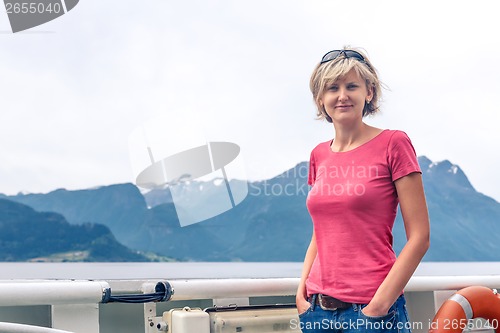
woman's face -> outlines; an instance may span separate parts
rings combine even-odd
[[[332,119],[334,123],[351,119],[362,118],[362,114],[366,101],[371,101],[373,95],[372,91],[368,89],[365,81],[357,74],[355,70],[351,70],[343,77],[339,79],[328,87],[325,93],[320,101],[324,107],[326,112]]]

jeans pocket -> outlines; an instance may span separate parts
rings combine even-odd
[[[391,307],[388,313],[384,315],[380,316],[370,316],[363,313],[361,308],[359,311],[357,327],[360,332],[371,333],[380,333],[397,332],[397,313],[395,308]]]
[[[306,309],[307,310],[303,312],[298,314],[299,318],[301,318],[310,312],[312,307],[312,304],[310,304],[310,306]]]
[[[359,312],[361,317],[368,319],[377,321],[381,321],[383,320],[387,321],[392,318],[393,318],[396,312],[394,309],[390,309],[388,313],[384,315],[380,316],[370,316],[363,313],[362,308]]]

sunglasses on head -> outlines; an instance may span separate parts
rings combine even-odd
[[[327,53],[323,56],[321,61],[320,64],[321,64],[334,60],[339,57],[339,56],[344,55],[345,58],[354,58],[368,65],[366,62],[364,57],[359,52],[352,50],[332,50]]]

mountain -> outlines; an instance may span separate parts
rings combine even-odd
[[[37,212],[32,208],[25,205],[0,198],[0,261],[24,261],[28,260],[41,261],[51,260],[70,261],[149,261],[146,257],[132,251],[116,241],[109,229],[103,225],[86,223],[81,225],[70,225],[61,214],[49,212]]]
[[[495,200],[476,191],[460,167],[447,160],[436,163],[423,156],[418,158],[422,171],[425,191],[431,223],[431,246],[424,259],[430,261],[500,261],[500,254],[495,236],[500,226],[500,204]],[[395,249],[402,249],[405,240],[403,224],[399,213],[394,227],[395,241]]]
[[[76,225],[84,223],[97,223],[106,225],[112,232],[118,241],[131,248],[142,251],[162,254],[171,253],[181,260],[198,260],[202,258],[209,260],[231,260],[230,256],[223,252],[218,254],[217,249],[226,242],[211,228],[217,228],[217,223],[213,224],[207,223],[196,224],[185,228],[180,227],[173,203],[158,206],[148,209],[144,198],[138,188],[131,184],[117,184],[91,189],[71,191],[61,189],[45,194],[22,194],[6,197],[10,200],[25,204],[41,212],[56,212],[63,215],[69,223]],[[214,250],[208,253],[206,248]],[[227,230],[231,230],[230,226]]]
[[[142,194],[133,184],[120,184],[87,190],[73,191],[59,190],[46,194],[11,195],[8,199],[24,203],[40,211],[55,211],[65,216],[70,223],[77,224],[88,222],[105,224],[116,236],[117,240],[129,247],[144,251],[150,251],[182,260],[209,261],[302,261],[312,233],[312,223],[306,208],[308,162],[303,162],[281,174],[268,180],[248,182],[249,194],[239,205],[228,211],[202,222],[184,227],[180,227],[172,197],[168,188]],[[460,168],[448,161],[434,162],[421,155],[419,162],[423,172],[423,179],[431,220],[431,247],[423,260],[430,261],[500,261],[500,253],[497,249],[495,236],[500,220],[500,203],[476,191]],[[221,184],[220,179],[206,182],[192,181],[176,185],[184,187],[178,192],[188,197],[201,191],[212,191]],[[405,234],[402,220],[399,212],[394,227],[394,248],[398,253],[405,244]],[[198,202],[198,209],[202,210],[211,208]]]
[[[119,184],[97,188],[72,191],[68,191],[64,189],[59,189],[46,194],[20,194],[8,197],[9,200],[15,201],[32,207],[38,211],[47,212],[56,212],[62,214],[71,224],[94,223],[103,224],[110,228],[117,239],[124,243],[131,241],[140,228],[143,221],[149,213],[144,198],[136,186],[129,184]]]

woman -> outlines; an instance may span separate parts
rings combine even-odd
[[[307,200],[307,206],[314,225],[312,238],[305,257],[301,280],[297,292],[296,301],[302,332],[410,332],[403,291],[429,246],[429,221],[420,170],[412,144],[404,132],[376,128],[363,123],[363,117],[378,112],[381,85],[374,67],[360,50],[345,48],[328,52],[317,66],[311,77],[310,86],[318,111],[317,116],[334,124],[335,139],[319,144],[311,153],[309,176],[310,191]],[[402,213],[408,241],[397,258],[392,247],[392,228],[396,215],[398,202]]]

